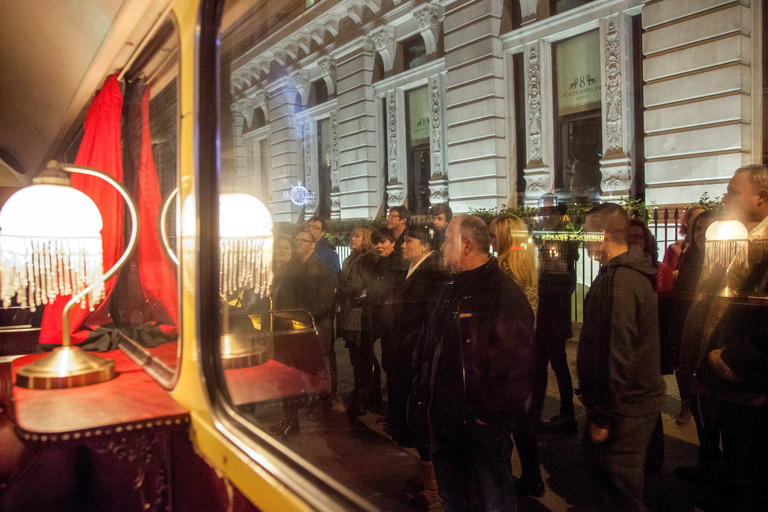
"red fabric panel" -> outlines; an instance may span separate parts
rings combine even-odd
[[[141,227],[138,243],[138,265],[142,290],[147,302],[148,309],[145,313],[145,319],[159,324],[170,317],[173,325],[160,327],[165,334],[173,335],[177,332],[178,316],[177,286],[174,265],[164,253],[158,229],[158,219],[162,200],[157,173],[153,158],[149,124],[149,110],[150,88],[146,87],[142,101],[142,134],[141,157],[138,179],[134,182],[135,191],[134,195],[137,199]],[[167,316],[157,309],[164,308]]]
[[[84,125],[84,135],[74,164],[94,168],[110,175],[121,182],[123,177],[121,143],[121,115],[123,99],[117,79],[115,75],[109,77],[89,108]],[[88,195],[95,203],[101,212],[103,223],[102,236],[104,271],[107,272],[122,255],[124,245],[123,236],[123,199],[113,187],[101,179],[74,173],[71,177],[72,186]],[[70,324],[73,343],[80,343],[88,337],[88,329],[111,323],[109,315],[109,301],[111,292],[117,279],[117,274],[105,284],[106,297],[93,312],[75,305],[70,312]],[[40,343],[61,344],[62,310],[71,297],[61,296],[52,304],[46,305],[41,328]]]

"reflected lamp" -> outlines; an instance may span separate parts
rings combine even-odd
[[[104,283],[115,274],[127,259],[135,246],[138,228],[135,206],[122,185],[110,176],[94,169],[50,161],[45,171],[33,180],[33,185],[19,190],[8,199],[0,212],[0,299],[6,309],[15,297],[19,305],[35,310],[37,306],[51,303],[59,296],[72,296],[62,311],[62,345],[46,356],[18,370],[16,385],[34,389],[50,389],[67,388],[103,382],[115,377],[114,362],[94,355],[71,345],[69,314],[74,304],[92,310],[105,296]],[[70,179],[64,171],[98,177],[116,188],[126,201],[133,221],[131,237],[124,254],[107,273],[103,273],[101,230],[103,226],[101,214],[93,201],[84,193],[71,187]]]
[[[267,297],[272,281],[272,253],[273,241],[272,232],[273,224],[270,212],[264,204],[254,196],[244,193],[224,193],[219,196],[219,240],[220,248],[219,271],[219,289],[222,306],[222,324],[221,351],[223,367],[228,369],[252,366],[259,363],[264,349],[253,342],[252,337],[244,337],[230,332],[229,297],[239,294],[242,290],[251,289],[261,298]],[[182,208],[182,234],[188,237],[192,234],[184,231],[195,226],[194,202],[191,196],[186,199]],[[179,260],[169,251],[171,259]]]

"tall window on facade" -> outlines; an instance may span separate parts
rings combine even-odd
[[[324,79],[315,80],[311,85],[309,97],[307,103],[307,107],[310,108],[323,103],[327,101],[329,97],[327,85]]]
[[[573,9],[594,1],[595,0],[550,0],[550,14],[553,15],[561,13],[571,9]]]
[[[602,129],[599,32],[593,31],[561,42],[554,46],[555,93],[555,184],[557,193],[576,199],[592,200],[599,198],[601,175],[599,165],[602,154]]]
[[[331,173],[332,141],[330,119],[326,118],[317,123],[318,143],[318,172],[319,182],[318,205],[316,214],[323,218],[330,218],[331,206],[330,194],[331,188]]]
[[[428,182],[431,170],[430,159],[430,128],[428,91],[426,86],[406,92],[406,97],[407,124],[407,182],[407,206],[412,213],[423,215],[428,213],[430,196]]]

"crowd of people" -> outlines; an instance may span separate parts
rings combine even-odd
[[[736,170],[723,200],[726,210],[748,229],[748,255],[733,254],[733,264],[705,270],[705,232],[721,215],[698,204],[687,209],[681,223],[682,239],[670,246],[660,262],[656,242],[645,223],[630,218],[623,207],[607,202],[589,210],[584,231],[602,235],[602,239],[583,242],[590,257],[601,265],[586,297],[577,354],[578,388],[574,387],[566,355],[566,341],[572,337],[571,298],[576,286],[577,242],[547,239],[534,246],[526,222],[511,214],[494,219],[489,225],[475,215],[454,216],[446,203],[432,207],[430,223],[415,223],[405,206],[391,207],[385,227],[356,226],[351,233],[350,252],[343,265],[326,236],[326,221],[313,216],[293,239],[279,236],[275,242],[274,306],[278,309],[302,309],[311,313],[318,331],[324,376],[331,383],[328,406],[357,418],[380,408],[383,389],[387,390],[387,414],[378,419],[398,446],[417,448],[421,461],[424,506],[448,510],[516,510],[518,495],[542,496],[545,490],[539,466],[537,433],[577,433],[574,394],[586,409],[583,450],[593,491],[589,495],[596,510],[642,511],[644,474],[661,468],[665,443],[660,411],[666,390],[662,375],[676,372],[682,401],[678,424],[695,421],[700,442],[698,466],[677,468],[676,476],[714,484],[735,503],[750,507],[765,499],[768,458],[768,319],[756,295],[768,293],[768,251],[753,250],[763,239],[768,245],[768,166],[749,166]],[[342,338],[353,370],[354,386],[350,397],[341,397],[338,390],[336,338]],[[550,363],[556,376],[560,402],[559,414],[542,419]],[[285,405],[285,417],[271,429],[279,437],[289,437],[299,432],[297,405]],[[541,206],[538,219],[544,231],[558,231],[564,218],[556,205]],[[523,469],[519,478],[512,477],[512,446],[516,444]],[[380,362],[373,346],[380,342]]]

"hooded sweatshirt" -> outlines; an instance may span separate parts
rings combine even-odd
[[[628,251],[615,257],[601,268],[585,299],[583,325],[577,353],[577,370],[582,397],[591,415],[592,422],[603,428],[609,427],[613,416],[641,416],[658,413],[665,389],[660,369],[660,350],[657,297],[654,288],[656,273],[649,257],[638,246],[630,246]]]

